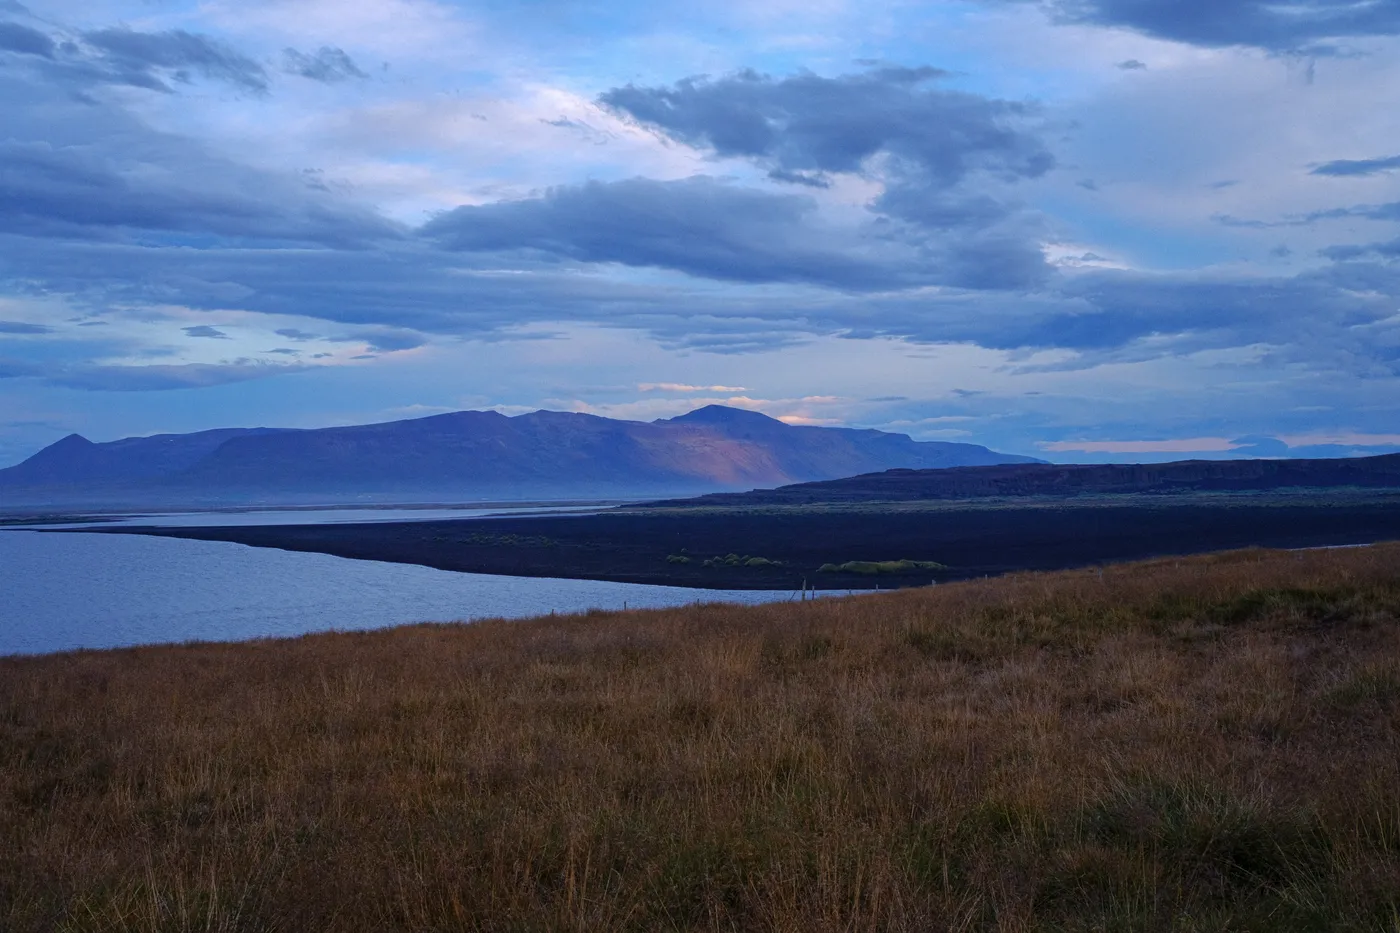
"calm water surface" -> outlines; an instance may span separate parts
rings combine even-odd
[[[225,543],[125,535],[0,530],[0,655],[200,640],[235,640],[333,630],[362,630],[412,622],[531,616],[593,608],[664,607],[707,601],[754,603],[790,599],[788,591],[717,591],[595,581],[529,578],[447,572],[419,566],[357,560]]]
[[[138,526],[173,527],[211,527],[358,523],[447,520],[503,516],[513,516],[597,512],[615,502],[581,504],[516,506],[500,505],[483,508],[471,506],[450,506],[435,508],[398,508],[390,507],[202,510],[171,512],[95,513],[74,517],[95,520],[105,527]],[[46,522],[28,527],[61,528],[87,527],[92,521]]]

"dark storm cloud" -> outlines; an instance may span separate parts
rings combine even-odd
[[[6,51],[52,59],[56,48],[54,41],[44,33],[13,22],[0,22],[0,51]]]
[[[624,86],[602,94],[599,102],[618,113],[688,145],[722,156],[750,158],[781,173],[799,173],[808,182],[821,173],[859,173],[871,157],[883,153],[897,162],[899,171],[933,186],[947,189],[978,170],[1014,177],[1037,177],[1054,165],[1054,159],[1037,135],[1024,125],[1034,113],[1033,106],[936,88],[934,82],[946,73],[934,68],[886,68],[866,73],[829,78],[808,73],[777,79],[748,70],[714,80],[688,78],[670,87]]]
[[[1392,0],[1293,0],[1285,3],[1274,0],[1038,0],[1055,19],[1064,22],[1126,28],[1158,38],[1210,47],[1251,46],[1276,51],[1304,50],[1323,40],[1351,37],[1400,35],[1400,4]]]
[[[152,33],[119,28],[83,32],[82,39],[98,51],[102,60],[118,74],[130,76],[133,83],[149,86],[162,83],[161,76],[167,71],[175,81],[188,81],[192,71],[212,80],[220,80],[256,93],[265,93],[268,88],[267,74],[261,65],[237,52],[206,37],[180,30]]]
[[[223,339],[230,339],[227,334],[207,324],[182,328],[185,335],[194,338]]]
[[[309,55],[292,48],[285,49],[283,53],[283,70],[288,73],[325,83],[334,83],[354,78],[364,79],[368,77],[343,50],[335,47],[321,47],[315,55]]]
[[[1378,158],[1358,160],[1336,160],[1321,164],[1313,169],[1309,174],[1328,176],[1367,176],[1396,170],[1400,170],[1400,156],[1391,156]]]

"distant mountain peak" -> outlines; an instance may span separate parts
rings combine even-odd
[[[68,460],[75,457],[81,457],[96,449],[97,445],[77,433],[71,433],[38,452],[33,459],[43,462],[49,462],[59,460]]]
[[[75,434],[0,474],[0,496],[14,503],[21,492],[31,500],[48,504],[61,499],[94,501],[240,501],[258,498],[326,501],[369,496],[438,501],[487,496],[569,496],[668,494],[766,486],[848,476],[896,467],[924,468],[1014,462],[1023,459],[974,445],[916,442],[904,435],[872,431],[791,426],[757,411],[709,404],[676,418],[649,423],[615,420],[587,413],[538,411],[511,417],[495,411],[453,412],[394,422],[306,430],[228,429],[91,443]]]
[[[96,446],[95,444],[83,436],[77,433],[70,433],[70,434],[51,445],[46,449],[53,450],[81,449]]]
[[[785,423],[760,412],[716,404],[711,404],[673,418],[659,420],[668,420],[673,423],[702,424],[757,424],[780,425]]]

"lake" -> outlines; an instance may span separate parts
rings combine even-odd
[[[250,547],[237,544],[132,535],[0,530],[0,655],[206,640],[220,641],[296,635],[325,630],[364,630],[414,622],[526,617],[602,609],[665,607],[716,601],[752,604],[793,598],[793,592],[703,590],[598,581],[530,578],[458,573],[423,567]]]
[[[372,506],[350,507],[250,508],[193,510],[166,512],[123,512],[75,513],[70,521],[48,519],[27,527],[62,528],[80,528],[98,523],[105,527],[142,526],[167,527],[210,527],[358,523],[452,520],[501,516],[518,516],[597,512],[616,503],[608,502],[590,502],[532,505],[499,504],[486,506],[464,505],[433,507],[386,507]],[[0,517],[16,522],[23,516],[0,513]],[[23,528],[26,524],[14,524],[10,527]]]

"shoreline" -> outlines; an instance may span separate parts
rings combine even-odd
[[[707,510],[695,513],[641,509],[585,514],[312,525],[167,527],[138,526],[49,529],[49,533],[133,534],[217,541],[486,574],[665,585],[697,589],[811,589],[823,591],[895,589],[1034,570],[1055,570],[1251,547],[1294,549],[1359,545],[1400,538],[1400,502],[1315,501],[1301,504],[1262,498],[1255,501],[1175,505],[1075,502],[989,509],[974,503],[926,512],[888,508],[856,512],[799,510],[777,513],[746,510]],[[938,562],[944,569],[907,568],[898,573],[823,572],[823,566],[848,562]]]

